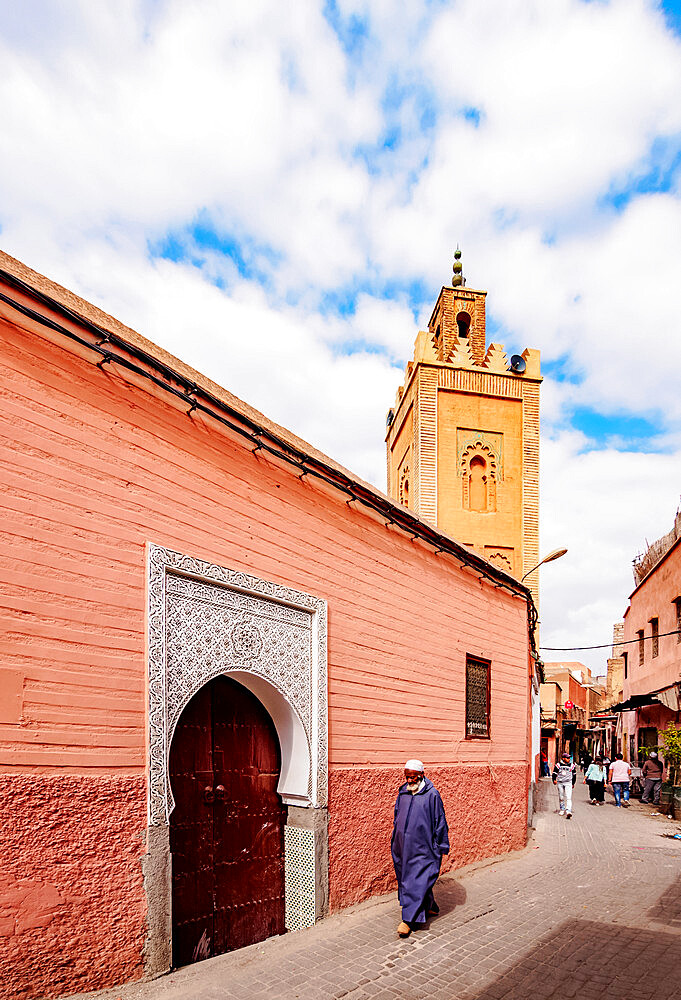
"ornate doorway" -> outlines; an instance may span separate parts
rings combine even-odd
[[[170,823],[170,847],[172,858],[172,965],[183,965],[260,941],[285,930],[284,831],[287,810],[276,790],[281,766],[279,744],[273,722],[259,700],[238,682],[220,675],[202,687],[182,712],[171,744],[169,774],[175,804]]]
[[[209,817],[224,806],[217,797],[227,793],[228,783],[215,776],[213,702],[204,691],[214,681],[231,684],[255,705],[263,726],[275,739],[276,763],[272,785],[287,811],[283,845],[284,863],[285,928],[293,931],[314,925],[328,910],[327,717],[327,602],[310,594],[148,543],[148,671],[149,779],[147,852],[142,861],[148,909],[148,933],[145,949],[145,973],[151,976],[166,971],[173,963],[190,962],[196,957],[236,947],[239,933],[224,931],[212,900],[196,875],[187,878],[188,887],[196,883],[195,911],[181,909],[188,901],[179,880],[182,850],[188,851],[187,871],[192,871],[189,840],[196,844],[197,826],[182,833],[183,825],[202,817],[201,842],[212,858],[221,847]],[[204,758],[183,759],[181,731],[191,725],[194,741],[201,731]],[[180,944],[178,933],[182,921],[198,922],[205,921],[194,944]],[[175,795],[195,803],[176,815]],[[189,773],[213,778],[212,783],[189,780]],[[275,894],[251,892],[249,903]],[[215,801],[206,804],[203,797],[210,786]],[[258,939],[248,930],[243,943]],[[209,880],[214,892],[219,872]],[[193,706],[196,695],[209,699]],[[277,924],[263,934],[277,933]]]

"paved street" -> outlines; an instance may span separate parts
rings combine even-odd
[[[547,778],[542,783],[543,811],[536,817],[536,830],[528,849],[500,861],[473,866],[441,881],[437,895],[442,913],[428,928],[401,942],[394,934],[400,916],[395,896],[384,897],[332,917],[311,930],[279,938],[175,972],[151,983],[86,995],[101,1000],[245,1000],[264,998],[335,1000],[528,1000],[612,998],[669,1000],[681,997],[681,842],[663,837],[681,826],[635,802],[627,809],[616,809],[609,794],[603,807],[590,807],[579,776],[574,817],[568,822],[554,813],[554,789]]]

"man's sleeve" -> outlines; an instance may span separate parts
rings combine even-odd
[[[573,787],[576,783],[576,779],[577,775],[576,765],[573,764],[572,769],[572,783]]]
[[[437,850],[443,855],[449,854],[450,846],[448,836],[448,826],[446,820],[444,808],[441,797],[438,792],[435,800],[434,821],[434,844]]]

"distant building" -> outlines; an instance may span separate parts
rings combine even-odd
[[[622,702],[625,658],[623,654],[627,647],[623,644],[624,628],[624,620],[613,625],[613,642],[610,656],[607,660],[602,696],[599,708],[595,709],[599,714],[597,718],[590,718],[593,752],[606,754],[612,759],[616,753],[622,751],[622,741],[618,731],[621,715],[611,710]]]
[[[681,512],[677,511],[672,529],[634,560],[635,590],[631,593],[624,619],[622,659],[623,663],[623,701],[616,709],[621,718],[619,733],[624,751],[630,760],[637,762],[640,749],[657,746],[660,742],[660,733],[670,722],[678,727],[681,722]]]
[[[608,708],[622,701],[623,692],[624,670],[627,646],[623,644],[625,621],[615,623],[613,627],[613,636],[612,655],[607,661],[607,682],[606,699],[604,708]]]
[[[552,766],[563,751],[568,751],[576,760],[583,749],[592,749],[593,744],[592,717],[602,708],[605,694],[603,678],[593,678],[589,669],[579,661],[561,661],[543,663],[544,681],[541,686],[541,739],[542,747]]]
[[[562,720],[564,712],[562,687],[556,680],[547,680],[540,685],[541,726],[540,745],[545,754],[549,764],[552,768],[560,754],[562,746]]]

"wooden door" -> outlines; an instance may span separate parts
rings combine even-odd
[[[172,857],[173,966],[179,966],[238,948],[284,932],[284,858],[283,843],[286,809],[276,791],[280,767],[278,739],[272,721],[260,702],[241,684],[221,676],[203,687],[182,713],[171,745],[170,778],[176,805],[170,820],[170,846]]]

